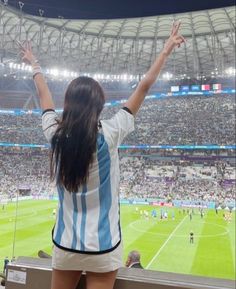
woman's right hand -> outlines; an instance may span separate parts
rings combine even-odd
[[[173,24],[171,33],[169,38],[166,42],[164,46],[163,53],[167,56],[169,56],[177,45],[179,48],[181,44],[187,42],[181,34],[179,34],[179,29],[181,24],[180,20],[179,22],[174,22]]]
[[[135,115],[138,111],[144,99],[150,88],[155,82],[160,72],[163,67],[168,56],[169,56],[176,46],[179,47],[182,43],[186,42],[185,41],[184,37],[180,34],[179,35],[179,30],[181,23],[176,21],[173,25],[171,33],[169,38],[166,42],[164,47],[161,53],[154,62],[147,72],[144,78],[142,79],[137,87],[133,93],[125,104],[126,107]]]

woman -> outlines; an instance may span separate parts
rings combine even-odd
[[[170,36],[159,56],[139,84],[124,106],[112,119],[99,121],[99,117],[105,102],[104,93],[98,82],[89,77],[79,77],[71,82],[66,92],[63,113],[60,120],[55,112],[53,100],[50,92],[42,74],[41,69],[28,43],[22,48],[22,59],[32,65],[33,71],[33,76],[40,100],[43,112],[42,119],[42,125],[45,136],[51,144],[51,178],[55,179],[59,196],[59,203],[57,219],[53,232],[53,240],[54,246],[52,264],[53,268],[51,289],[74,289],[79,281],[82,271],[86,271],[87,289],[109,289],[113,288],[118,268],[122,267],[122,250],[119,211],[119,170],[118,147],[126,136],[134,130],[134,117],[138,111],[149,89],[156,79],[167,58],[176,46],[180,46],[185,40],[179,33],[180,23],[174,23]]]

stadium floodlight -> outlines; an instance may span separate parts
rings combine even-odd
[[[127,81],[128,79],[128,75],[126,74],[124,74],[121,76],[124,81]]]
[[[172,74],[168,72],[167,72],[163,74],[163,79],[167,80],[171,80],[169,79],[173,78],[173,74]]]
[[[59,74],[59,70],[55,68],[53,68],[52,70],[51,68],[50,74],[54,76],[58,76]]]
[[[235,76],[236,72],[236,69],[232,67],[230,67],[226,69],[225,72],[227,75],[231,76]]]
[[[69,71],[65,70],[63,71],[63,73],[62,73],[64,77],[68,77],[69,76]],[[70,75],[73,76],[73,75]],[[72,73],[71,73],[72,74]]]

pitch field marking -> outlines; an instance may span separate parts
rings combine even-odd
[[[195,234],[195,237],[201,238],[205,238],[218,237],[223,236],[229,234],[229,230],[224,227],[225,226],[219,225],[214,223],[204,222],[204,224],[208,224],[212,225],[217,226],[224,229],[224,232],[222,233],[217,234],[199,235]],[[130,223],[129,225],[132,229],[138,232],[141,232],[147,234],[158,236],[169,236],[169,234],[157,233],[147,232],[144,230],[136,229],[138,228],[134,227],[134,224],[139,223],[140,223],[140,220]],[[185,235],[181,234],[183,235],[175,235],[175,237],[182,237],[187,238],[185,237],[189,235]]]
[[[18,214],[17,219],[18,220],[22,220],[26,218],[31,218],[37,215],[38,215],[37,211],[31,210],[32,211],[27,214],[26,213],[22,214]],[[15,215],[12,214],[8,216],[4,216],[4,218],[0,218],[0,220],[6,219],[7,220],[11,222],[15,221]]]
[[[150,266],[151,266],[154,261],[158,256],[169,241],[172,237],[174,234],[183,223],[186,219],[189,216],[185,216],[182,220],[175,228],[169,236],[164,243],[160,248],[152,259],[148,264],[146,267],[147,270]]]

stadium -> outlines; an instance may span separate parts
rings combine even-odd
[[[149,0],[150,6],[135,7],[131,0],[127,1],[127,10],[120,3],[108,4],[106,0],[95,4],[92,10],[90,4],[80,3],[80,9],[72,0],[68,6],[62,1],[28,1],[24,2],[0,0],[0,269],[3,289],[49,289],[52,269],[51,258],[53,252],[52,231],[58,215],[60,199],[54,182],[50,181],[50,145],[43,132],[41,104],[33,78],[34,68],[28,63],[23,62],[20,48],[27,40],[31,43],[33,51],[41,65],[39,74],[43,73],[52,96],[58,118],[62,119],[65,94],[69,84],[73,79],[83,76],[95,79],[103,88],[105,95],[105,104],[100,117],[101,121],[110,119],[119,113],[147,75],[149,69],[162,50],[169,37],[172,23],[181,19],[181,33],[186,41],[169,56],[157,79],[149,90],[141,107],[135,118],[135,129],[118,146],[120,168],[115,174],[120,174],[119,203],[123,248],[123,268],[119,272],[114,288],[146,289],[201,288],[235,288],[235,211],[236,207],[235,132],[235,1],[213,1],[194,3],[186,1],[174,8],[167,2]],[[139,252],[144,270],[127,268],[126,264],[129,253],[135,250]],[[76,288],[86,288],[83,280]]]

